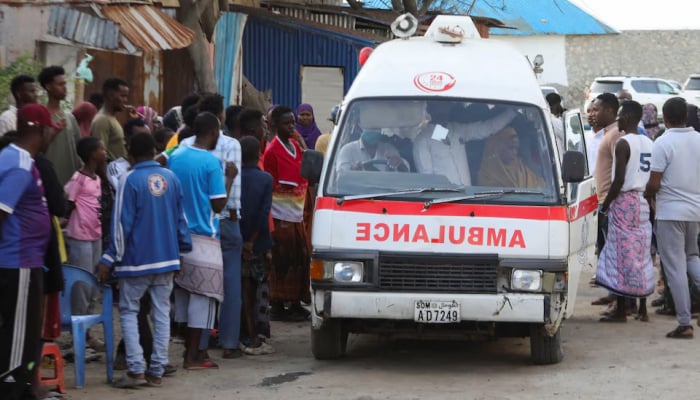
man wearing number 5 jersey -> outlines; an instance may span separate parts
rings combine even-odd
[[[647,188],[647,196],[656,196],[656,229],[658,249],[674,302],[679,326],[666,335],[670,338],[688,339],[693,337],[693,328],[691,324],[690,299],[688,283],[688,276],[692,279],[696,286],[700,285],[700,261],[697,241],[700,222],[700,186],[697,181],[700,174],[700,164],[697,159],[700,152],[700,133],[690,127],[686,127],[687,109],[686,101],[678,96],[667,101],[663,107],[664,122],[667,128],[666,132],[654,142],[650,179]]]
[[[606,288],[617,297],[617,306],[614,313],[601,318],[601,322],[626,322],[625,298],[640,298],[639,320],[648,321],[645,298],[653,292],[655,285],[651,248],[652,228],[650,220],[650,207],[643,194],[650,176],[653,142],[647,137],[638,133],[637,126],[642,116],[642,105],[633,101],[626,101],[622,105],[618,121],[619,131],[625,134],[616,142],[613,163],[612,183],[601,207],[601,214],[608,216],[608,229],[606,243],[599,255],[596,276],[596,284]]]

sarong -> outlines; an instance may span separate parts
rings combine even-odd
[[[608,233],[606,243],[599,256],[596,274],[596,284],[608,289],[617,295],[628,297],[646,297],[653,293],[655,282],[651,252],[652,227],[649,218],[650,209],[641,192],[623,192],[612,202],[608,215]]]
[[[182,259],[181,269],[173,281],[180,287],[190,292],[213,298],[220,302],[223,301],[224,290],[223,285],[223,262],[221,248],[219,240],[213,238],[192,234],[192,252],[183,254]]]
[[[274,243],[272,251],[272,266],[269,279],[270,287],[270,296],[272,300],[310,302],[310,279],[309,275],[310,261],[309,243],[307,239],[307,233],[304,222],[296,223],[274,219],[275,230],[272,235]]]

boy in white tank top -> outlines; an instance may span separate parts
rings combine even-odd
[[[608,289],[617,296],[617,305],[615,313],[602,318],[600,322],[626,322],[625,298],[640,298],[639,319],[644,322],[648,321],[646,297],[653,292],[655,283],[651,253],[651,243],[652,229],[649,217],[650,210],[649,205],[643,194],[650,176],[653,141],[637,132],[637,126],[642,116],[642,105],[633,101],[628,101],[622,104],[618,121],[619,130],[626,133],[618,141],[615,146],[611,187],[601,207],[601,213],[607,213],[609,220],[607,241],[599,256],[595,283]]]

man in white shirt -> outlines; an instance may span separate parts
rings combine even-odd
[[[654,142],[653,156],[651,163],[651,174],[646,190],[647,199],[656,196],[656,228],[658,249],[675,305],[678,327],[667,334],[667,338],[676,338],[689,339],[693,337],[693,327],[691,323],[690,300],[688,277],[692,279],[696,287],[700,287],[700,259],[697,239],[700,231],[700,186],[697,181],[700,174],[700,165],[697,158],[700,153],[700,133],[691,128],[686,128],[687,104],[683,98],[677,97],[667,100],[663,107],[664,122],[667,128],[666,132]]]
[[[120,179],[129,170],[131,166],[129,162],[126,158],[121,157],[109,163],[107,167],[107,178],[116,193],[118,191]],[[135,118],[127,121],[123,127],[125,143],[128,149],[130,139],[137,134],[144,133],[151,133],[149,128],[145,122],[141,119]]]
[[[442,113],[436,107],[431,110],[431,123],[424,128],[414,141],[413,152],[415,166],[419,173],[445,175],[452,183],[462,186],[471,185],[471,175],[465,145],[469,141],[484,139],[506,127],[518,113],[512,107],[491,119],[466,123],[453,123],[448,116],[438,116]],[[442,126],[441,122],[448,126]]]
[[[339,152],[336,172],[352,170],[385,171],[395,170],[406,173],[409,169],[408,163],[400,157],[398,150],[392,145],[381,140],[383,136],[381,131],[367,129],[362,133],[361,138],[355,141],[345,144]]]
[[[10,106],[8,110],[0,114],[0,137],[4,136],[7,132],[17,130],[17,110],[26,104],[37,103],[37,96],[35,80],[33,77],[26,75],[17,75],[11,82],[11,92],[14,98],[16,106]]]

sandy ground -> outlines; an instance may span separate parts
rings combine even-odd
[[[552,366],[533,366],[529,360],[529,345],[527,339],[505,339],[484,343],[389,341],[366,335],[351,335],[346,359],[334,361],[315,361],[310,352],[308,324],[277,323],[273,325],[273,345],[278,351],[274,355],[225,360],[219,359],[219,350],[209,351],[221,369],[209,371],[178,371],[174,377],[166,378],[162,388],[115,389],[106,384],[103,362],[88,363],[85,389],[72,389],[72,363],[66,370],[69,399],[131,400],[164,399],[180,400],[199,399],[349,399],[356,400],[401,399],[631,399],[697,398],[698,386],[694,383],[700,370],[700,340],[670,340],[663,336],[676,326],[674,318],[651,315],[651,323],[642,323],[631,319],[625,324],[604,325],[598,322],[600,307],[590,307],[590,302],[605,292],[587,285],[593,271],[587,270],[582,277],[575,317],[565,323],[563,330],[565,358],[562,363]],[[181,345],[171,345],[172,362],[180,362]]]

